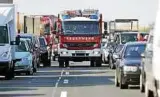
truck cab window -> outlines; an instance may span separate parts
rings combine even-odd
[[[9,39],[8,34],[7,26],[0,26],[0,43],[9,43]]]

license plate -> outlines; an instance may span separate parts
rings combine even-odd
[[[86,51],[75,51],[75,53],[86,53]]]

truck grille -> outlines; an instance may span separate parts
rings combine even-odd
[[[73,53],[72,56],[89,56],[89,53]]]
[[[68,47],[93,47],[95,43],[66,43]]]

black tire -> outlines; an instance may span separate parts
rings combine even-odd
[[[59,67],[62,67],[63,69],[64,65],[64,61],[59,61]]]
[[[47,62],[47,66],[50,67],[51,65],[51,59],[48,59]]]
[[[91,61],[90,64],[91,67],[94,67],[94,61]]]
[[[26,75],[33,75],[33,69],[31,70],[26,72]]]
[[[11,80],[13,78],[13,74],[12,69],[9,69],[5,76],[5,80]]]
[[[102,61],[98,60],[100,61],[96,61],[96,67],[101,67],[102,65]]]
[[[52,60],[55,61],[56,61],[56,57],[54,56],[52,56]]]
[[[69,67],[69,61],[65,61],[65,66],[68,67]]]

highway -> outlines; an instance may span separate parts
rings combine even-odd
[[[87,62],[82,62],[78,63],[70,62],[71,67],[65,68],[59,68],[58,66],[58,62],[54,61],[56,62],[52,62],[52,67],[48,67],[44,68],[43,67],[39,68],[38,72],[32,76],[20,75],[22,76],[17,76],[12,80],[7,80],[7,81],[2,78],[1,77],[0,84],[0,97],[144,97],[144,94],[140,93],[138,87],[132,87],[128,89],[121,90],[114,85],[114,70],[110,70],[107,66],[99,67],[89,67],[89,63]]]

